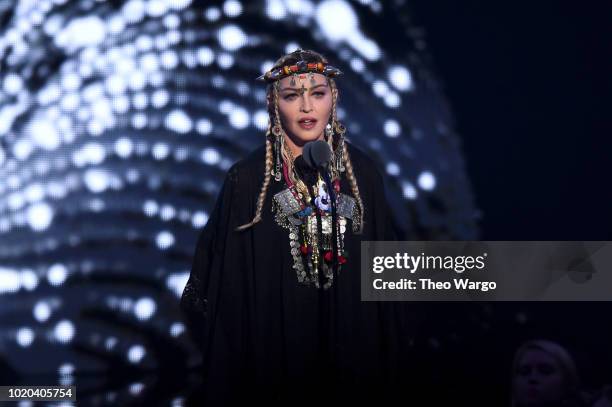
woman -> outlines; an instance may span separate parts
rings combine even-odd
[[[199,239],[190,276],[181,301],[192,333],[202,347],[206,398],[215,402],[250,401],[258,399],[296,403],[323,397],[340,397],[344,400],[371,395],[380,398],[379,388],[383,385],[391,386],[403,364],[407,322],[398,303],[360,302],[360,242],[368,240],[396,240],[381,178],[370,158],[345,140],[345,128],[337,119],[338,90],[334,78],[342,73],[317,52],[298,50],[281,58],[261,79],[267,82],[267,103],[270,119],[264,146],[256,150],[229,170],[214,210]],[[317,157],[301,155],[308,142],[324,141],[332,150],[327,172],[311,168]]]
[[[513,365],[513,407],[558,407],[565,406],[569,407],[588,406],[585,397],[580,390],[580,382],[576,367],[572,357],[564,348],[554,342],[543,340],[534,340],[523,344],[516,352]]]

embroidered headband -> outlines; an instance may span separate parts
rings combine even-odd
[[[272,69],[257,78],[257,80],[264,81],[268,83],[271,83],[292,75],[296,75],[302,73],[318,73],[332,78],[343,74],[341,70],[333,66],[322,62],[307,62],[302,60],[293,65],[287,65],[274,69]]]

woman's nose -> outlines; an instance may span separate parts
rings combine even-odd
[[[312,111],[312,105],[309,96],[305,94],[303,94],[302,97],[302,111],[306,113]]]

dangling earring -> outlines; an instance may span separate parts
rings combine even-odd
[[[280,182],[281,178],[281,153],[282,143],[281,145],[282,137],[282,130],[277,122],[272,128],[272,132],[275,137],[275,152],[276,156],[275,171],[275,180]]]
[[[325,136],[327,141],[329,141],[333,134],[332,129],[332,127],[330,123],[328,123],[325,128]]]
[[[293,74],[290,82],[290,84],[293,88],[296,84],[296,80],[295,79],[297,75],[295,74]]]

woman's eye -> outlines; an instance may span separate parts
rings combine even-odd
[[[324,92],[315,92],[314,95],[318,97],[320,97],[324,96]]]
[[[291,100],[295,99],[296,96],[297,98],[297,95],[295,94],[289,94],[284,97],[285,100]]]

